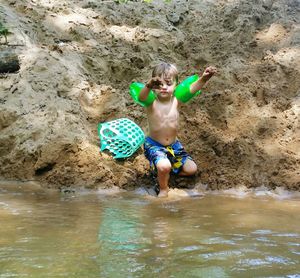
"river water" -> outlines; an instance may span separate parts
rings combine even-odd
[[[161,200],[138,192],[105,192],[91,193],[87,192],[64,194],[16,184],[0,187],[0,277],[78,277],[82,278],[123,277],[277,277],[300,278],[300,198],[271,198],[267,194],[235,197],[222,194],[206,194],[201,197],[180,197]]]

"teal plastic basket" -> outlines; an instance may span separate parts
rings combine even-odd
[[[129,157],[144,143],[145,137],[144,133],[140,127],[132,121],[126,118],[122,118],[107,122],[98,124],[98,134],[101,142],[101,146],[100,150],[102,151],[106,149],[110,151],[114,156],[114,158],[124,158]]]

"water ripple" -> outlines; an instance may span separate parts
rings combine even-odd
[[[276,264],[285,265],[294,265],[295,263],[295,262],[287,258],[278,256],[267,256],[263,259],[259,258],[251,259],[243,259],[238,262],[240,264],[244,266],[259,266]]]
[[[298,233],[277,233],[279,234],[275,234],[272,236],[281,237],[288,237],[299,238],[300,237]]]
[[[230,250],[226,251],[223,251],[210,253],[202,254],[200,255],[205,259],[211,259],[216,260],[214,259],[223,260],[227,260],[229,256],[230,257],[233,257],[240,256],[244,253],[242,251],[236,250]]]

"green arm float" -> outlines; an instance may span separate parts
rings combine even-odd
[[[130,94],[134,101],[144,107],[148,107],[149,106],[153,103],[156,98],[156,96],[155,94],[151,89],[146,100],[142,101],[139,100],[139,96],[141,91],[144,87],[145,85],[141,83],[136,82],[132,82],[130,86]]]
[[[198,92],[192,93],[190,91],[190,85],[199,79],[199,77],[198,75],[194,75],[187,78],[178,85],[175,90],[174,94],[176,98],[180,101],[184,103],[188,102],[190,99],[200,94],[201,92],[201,90],[197,91]]]

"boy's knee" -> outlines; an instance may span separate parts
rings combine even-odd
[[[196,174],[197,170],[197,166],[194,162],[190,167],[190,175],[192,175]]]
[[[162,159],[164,160],[160,160],[157,164],[156,167],[158,172],[162,174],[166,174],[170,172],[172,168],[170,161],[167,159]]]
[[[190,160],[188,160],[183,167],[183,170],[186,175],[192,175],[196,174],[197,170],[197,166],[194,161]]]

